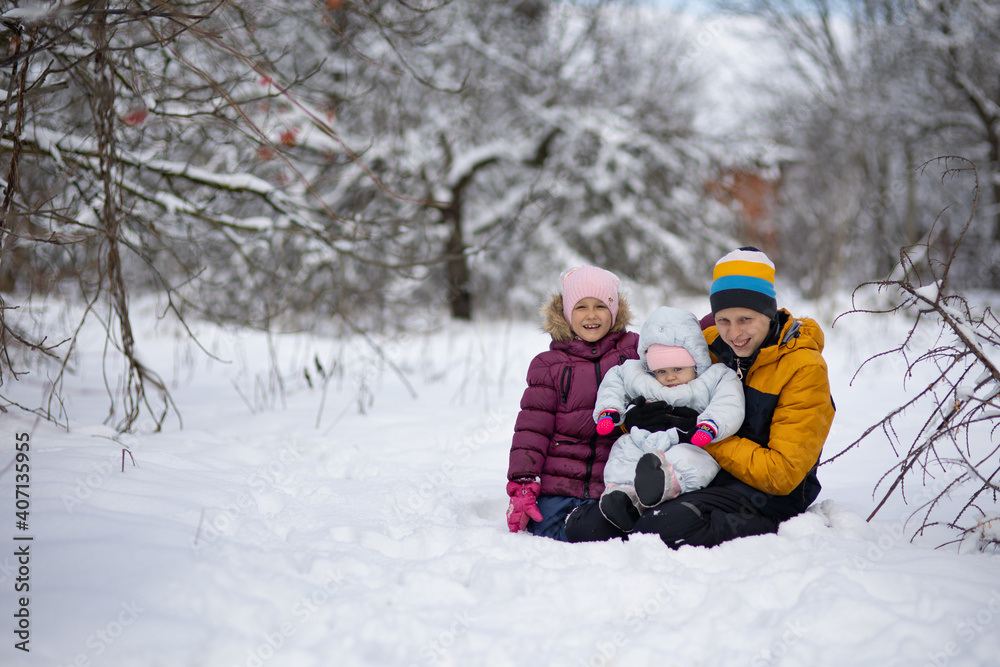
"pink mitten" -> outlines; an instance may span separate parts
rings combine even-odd
[[[619,412],[612,410],[608,410],[601,413],[597,422],[596,429],[598,434],[603,435],[608,435],[615,428],[615,424],[619,417]]]
[[[691,437],[691,444],[695,445],[699,447],[703,447],[710,443],[714,439],[717,434],[716,426],[710,421],[698,423],[695,431]]]
[[[510,532],[518,532],[525,529],[529,520],[541,521],[543,517],[536,504],[536,499],[540,490],[540,483],[532,481],[509,481],[506,488],[507,492],[511,499],[507,512],[507,521]]]

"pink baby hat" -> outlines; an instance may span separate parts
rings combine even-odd
[[[697,367],[697,365],[693,357],[687,349],[677,346],[669,346],[661,344],[651,344],[646,351],[646,362],[649,370],[654,371],[669,368]]]

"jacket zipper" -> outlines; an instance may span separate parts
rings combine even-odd
[[[589,486],[592,476],[593,465],[596,458],[596,444],[598,435],[595,431],[590,440],[590,453],[586,462],[586,472],[584,481],[583,498],[585,500],[590,499]],[[595,359],[594,363],[597,386],[599,387],[602,379],[601,374],[600,359]]]
[[[566,403],[568,399],[568,395],[570,388],[572,376],[572,366],[566,366],[563,370],[561,375],[560,382],[561,398],[563,403]]]

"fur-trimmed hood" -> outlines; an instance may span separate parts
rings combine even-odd
[[[544,318],[542,329],[551,336],[554,342],[566,342],[575,339],[569,322],[567,322],[563,314],[563,298],[561,294],[556,294],[539,310]],[[619,292],[619,307],[616,319],[609,333],[617,333],[625,330],[632,320],[632,313],[627,299]]]

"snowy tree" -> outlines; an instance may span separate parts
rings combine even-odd
[[[52,3],[11,8],[3,14],[5,56],[0,61],[7,92],[2,121],[4,195],[0,211],[3,290],[58,291],[83,298],[87,313],[107,324],[109,343],[127,362],[123,381],[109,383],[112,405],[109,418],[119,430],[129,430],[145,406],[162,422],[170,403],[164,384],[139,358],[129,315],[130,295],[155,289],[178,316],[193,309],[224,319],[267,326],[289,308],[310,304],[350,317],[359,292],[374,292],[397,263],[386,240],[392,233],[354,216],[343,201],[351,184],[363,178],[387,190],[360,155],[365,141],[343,136],[335,127],[338,104],[351,97],[350,87],[327,85],[364,65],[376,75],[388,67],[367,60],[356,34],[377,35],[386,50],[398,52],[398,43],[422,37],[428,11],[390,2],[351,12],[341,3],[292,2],[278,7],[236,2],[141,3],[141,2]],[[53,356],[58,364],[49,402],[36,411],[59,421],[58,392],[73,346],[72,339],[57,351],[47,339],[33,339],[13,324],[4,305],[1,383],[16,378],[11,344]],[[280,30],[278,24],[289,17],[312,30]],[[349,77],[349,86],[364,87],[362,82]],[[153,406],[148,390],[161,400]]]
[[[578,262],[597,262],[630,278],[672,289],[699,289],[711,259],[728,244],[728,213],[701,196],[708,158],[692,127],[696,93],[669,15],[606,4],[514,0],[413,5],[399,1],[353,3],[299,0],[273,5],[230,0],[163,4],[108,0],[88,3],[52,2],[12,8],[3,14],[6,99],[2,120],[3,175],[0,293],[45,294],[67,294],[107,326],[110,347],[127,363],[121,383],[109,371],[110,422],[127,431],[145,407],[161,422],[171,405],[164,384],[141,360],[129,313],[131,296],[154,292],[181,321],[190,313],[270,329],[315,326],[333,317],[353,331],[365,330],[419,311],[470,318],[474,302],[500,311],[533,308],[560,270]],[[5,341],[54,359],[51,399],[39,412],[59,420],[58,392],[74,345],[31,335],[2,309]],[[5,346],[1,381],[16,379],[14,358]]]
[[[1000,252],[1000,56],[994,46],[1000,38],[1000,8],[996,3],[979,0],[940,0],[932,3],[918,3],[906,15],[903,43],[907,46],[906,59],[912,68],[901,72],[919,91],[919,98],[905,109],[906,118],[928,159],[936,155],[961,155],[976,164],[982,181],[982,196],[970,243],[963,248],[962,261],[956,263],[954,280],[972,287],[1000,287],[1000,263],[991,260],[988,274],[964,269],[970,265],[979,265],[982,258]]]
[[[562,58],[566,93],[561,105],[561,128],[551,147],[549,162],[554,167],[533,184],[532,204],[525,217],[530,224],[538,224],[538,253],[519,262],[508,253],[504,266],[551,266],[543,257],[562,258],[567,265],[579,258],[613,269],[637,281],[660,286],[663,290],[701,291],[715,257],[732,244],[733,214],[703,194],[711,163],[709,142],[693,130],[700,101],[699,74],[687,57],[692,45],[682,38],[675,15],[637,10],[597,13],[588,29],[591,43],[586,48]],[[577,38],[571,29],[558,43]],[[588,86],[578,84],[589,75],[593,78]]]
[[[814,297],[834,287],[848,270],[868,275],[889,269],[894,248],[906,241],[899,238],[897,221],[907,215],[908,192],[900,192],[898,175],[910,168],[905,162],[907,136],[900,131],[884,104],[893,49],[886,42],[885,29],[888,19],[868,3],[841,3],[830,0],[787,2],[783,0],[757,0],[747,3],[726,3],[727,8],[759,17],[781,52],[787,69],[784,75],[763,83],[774,101],[766,124],[770,135],[760,140],[780,146],[781,193],[776,222],[780,241],[779,257],[783,267],[798,277],[804,293]]]
[[[696,97],[695,80],[682,59],[684,43],[671,27],[670,16],[610,6],[589,8],[512,0],[494,3],[457,3],[450,6],[450,27],[440,40],[425,47],[413,62],[436,74],[434,88],[403,82],[379,106],[393,110],[375,132],[378,140],[366,155],[380,163],[404,166],[387,174],[397,190],[421,193],[424,201],[408,204],[371,196],[371,207],[396,206],[416,241],[437,252],[442,267],[430,273],[421,302],[447,303],[452,316],[470,318],[473,302],[502,310],[534,308],[539,293],[563,268],[589,260],[638,280],[661,283],[667,288],[692,288],[690,276],[705,274],[705,260],[728,243],[726,212],[700,196],[708,159],[692,128]]]
[[[997,104],[1000,92],[996,87],[1000,62],[990,45],[996,37],[997,9],[993,4],[970,1],[916,3],[882,0],[863,2],[755,0],[730,6],[766,19],[797,78],[794,86],[775,93],[774,138],[791,157],[784,165],[780,219],[784,260],[802,277],[807,294],[817,295],[837,286],[842,275],[885,276],[895,260],[896,247],[917,242],[932,226],[933,218],[920,218],[919,211],[936,210],[942,193],[917,177],[917,166],[940,155],[964,155],[981,167],[988,197],[995,201]],[[970,231],[982,241],[962,247],[962,253],[989,252],[995,222],[986,235],[981,224]],[[980,276],[970,276],[957,266],[954,279],[983,284]],[[993,216],[992,201],[980,208],[980,217]],[[952,193],[959,202],[967,193]]]

